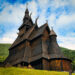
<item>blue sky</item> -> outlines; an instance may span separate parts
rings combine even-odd
[[[34,23],[35,21],[35,19],[39,16],[38,22],[38,26],[39,26],[43,25],[46,21],[47,19],[48,21],[48,22],[50,29],[52,25],[54,30],[58,36],[57,39],[60,46],[71,49],[75,50],[75,0],[0,0],[0,43],[13,43],[13,42],[16,38],[17,37],[18,29],[22,23],[22,22],[24,15],[26,7],[26,3],[28,3],[28,8],[31,14],[32,11],[32,16],[31,16]]]

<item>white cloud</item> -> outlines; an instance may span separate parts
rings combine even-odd
[[[29,10],[32,14],[32,16],[31,16],[33,20],[34,21],[35,21],[35,17],[36,18],[38,14],[37,10],[38,6],[37,8],[37,3],[35,1],[31,1],[30,3],[29,1]]]
[[[56,20],[56,24],[59,25],[68,25],[74,23],[75,23],[75,14],[65,15],[66,14],[62,15]]]
[[[49,24],[50,26],[54,26],[55,24],[56,18],[56,14],[51,14],[48,19],[49,20]]]
[[[19,3],[12,5],[8,3],[5,3],[3,4],[5,7],[1,13],[0,11],[0,23],[12,23],[16,25],[22,24],[22,21],[25,14],[26,4],[17,4]],[[32,15],[33,21],[34,21],[38,13],[37,12],[37,3],[35,1],[31,1],[30,3],[29,1],[29,5],[28,8],[31,13],[32,11]],[[3,7],[3,6],[2,5],[2,7]]]
[[[12,43],[14,41],[10,38],[8,37],[4,37],[0,39],[0,43]]]
[[[58,41],[62,41],[58,44],[62,47],[64,47],[70,49],[75,50],[75,37],[67,36],[58,36],[57,40],[58,38]]]
[[[38,0],[39,7],[43,9],[47,8],[49,3],[49,0]]]
[[[7,32],[9,33],[5,33],[1,39],[0,37],[0,43],[13,43],[17,36],[16,32]]]
[[[6,6],[4,3],[5,7],[1,13],[0,11],[0,23],[11,23],[16,24],[16,25],[20,23],[21,24],[22,23],[22,19],[24,15],[25,5],[19,4],[12,5],[7,3],[6,2]]]
[[[75,0],[70,0],[70,6],[71,4],[74,8],[75,6]]]
[[[43,25],[46,21],[46,16],[45,18],[46,14],[45,16],[46,12],[46,9],[43,9],[41,12],[40,16],[39,14],[38,24],[39,26]]]

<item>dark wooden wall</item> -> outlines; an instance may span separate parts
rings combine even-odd
[[[42,40],[45,41],[49,39],[49,34],[46,28],[43,33],[43,35]]]
[[[41,69],[42,70],[43,69],[42,60],[40,59],[38,60],[37,60],[31,63],[31,66],[35,69]]]
[[[52,60],[49,62],[50,66],[50,70],[63,71],[67,71],[72,72],[71,67],[71,62],[67,60]]]
[[[24,42],[19,45],[15,47],[10,50],[9,49],[9,54],[12,55],[17,53],[21,51],[25,48],[25,43]]]
[[[33,55],[31,56],[36,56],[42,53],[42,41],[40,37],[36,39],[32,42],[31,46],[32,50],[31,54]]]
[[[62,60],[63,64],[63,70],[66,71],[72,72],[72,67],[71,69],[72,66],[70,61]]]
[[[42,40],[42,53],[44,54],[48,54],[48,45],[47,41],[49,40],[49,34],[46,28],[43,33]]]

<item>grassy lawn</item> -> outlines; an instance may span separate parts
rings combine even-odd
[[[20,68],[13,67],[9,68],[0,68],[0,75],[69,75],[69,73],[67,72],[62,72],[52,71],[40,70],[36,70],[32,69]],[[73,75],[75,75],[74,73]]]
[[[72,73],[72,75],[75,75],[75,73]]]

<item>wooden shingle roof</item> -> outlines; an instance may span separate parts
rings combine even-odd
[[[34,25],[21,37],[22,38],[18,37],[17,38],[11,46],[10,49],[17,45],[23,41],[27,39],[30,40],[32,40],[37,37],[43,34],[44,29],[48,26],[46,25],[44,25],[39,28],[36,30],[35,29],[36,25]]]
[[[47,26],[46,25],[42,25],[41,27],[36,30],[33,31],[29,38],[31,40],[43,34],[44,31]]]

